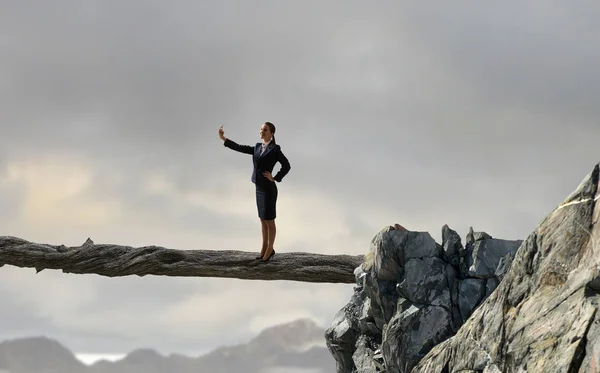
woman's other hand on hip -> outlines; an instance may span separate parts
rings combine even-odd
[[[273,182],[274,182],[274,180],[270,172],[268,171],[264,171],[263,174],[266,178]]]

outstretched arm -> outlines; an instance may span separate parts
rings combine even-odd
[[[291,166],[288,160],[281,150],[282,149],[279,149],[278,156],[278,161],[281,165],[281,169],[279,171],[273,178],[276,182],[281,182],[284,176],[291,170]]]
[[[223,145],[233,150],[243,153],[249,154],[253,154],[255,149],[251,146],[247,145],[241,145],[229,139],[225,139],[224,143]]]

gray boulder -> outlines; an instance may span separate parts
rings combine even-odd
[[[468,272],[469,276],[485,279],[495,277],[495,273],[502,258],[510,254],[515,252],[522,243],[522,240],[510,240],[488,239],[482,239],[474,243],[473,253],[472,254],[473,260]]]
[[[423,351],[428,351],[437,344],[453,334],[452,317],[447,308],[436,306],[417,305],[405,301],[403,305],[391,320],[383,335],[382,349],[386,368],[386,372],[393,373],[405,372],[410,367],[414,366],[423,356]]]
[[[415,232],[396,225],[383,228],[373,239],[362,265],[355,270],[356,286],[350,302],[339,312],[326,332],[327,346],[337,362],[337,373],[379,372],[409,372],[432,348],[453,335],[472,312],[495,288],[499,282],[495,275],[496,267],[489,273],[488,266],[496,266],[505,254],[517,249],[515,245],[503,240],[494,239],[485,232],[469,232],[470,240],[464,248],[459,236],[446,225],[442,229],[443,242],[440,246],[427,232]],[[468,267],[480,261],[485,264],[485,274],[473,271],[478,277],[470,277]],[[475,258],[474,254],[480,252],[483,259]],[[484,249],[490,251],[484,255]]]

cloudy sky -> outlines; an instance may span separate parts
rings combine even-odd
[[[575,187],[599,160],[600,74],[599,4],[588,2],[531,2],[421,4],[396,1],[181,1],[3,0],[0,16],[0,232],[37,242],[78,246],[86,240],[136,246],[153,244],[177,249],[260,250],[260,225],[256,212],[250,157],[224,148],[216,130],[223,124],[227,138],[253,145],[264,120],[277,125],[276,138],[293,166],[279,187],[276,251],[363,254],[373,236],[383,227],[397,222],[412,230],[427,231],[439,242],[444,223],[457,230],[463,239],[470,225],[499,238],[522,239]],[[219,345],[246,341],[267,326],[308,316],[326,328],[351,295],[352,285],[313,284],[226,279],[145,277],[107,278],[4,266],[0,270],[0,340],[42,334],[58,339],[76,353],[123,353],[139,347],[152,347],[163,353],[195,354]]]

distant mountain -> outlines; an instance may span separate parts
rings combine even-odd
[[[21,373],[88,373],[87,366],[77,359],[74,354],[58,342],[54,340],[44,337],[31,337],[1,342],[0,345],[0,372]]]
[[[301,319],[290,323],[274,326],[264,330],[248,343],[231,346],[220,347],[202,356],[192,357],[176,354],[164,356],[152,349],[139,349],[132,351],[122,359],[114,362],[103,360],[88,366],[79,361],[74,354],[57,341],[44,337],[33,337],[0,342],[0,373],[161,373],[326,373],[335,372],[335,361],[325,346],[324,331],[311,320]]]

